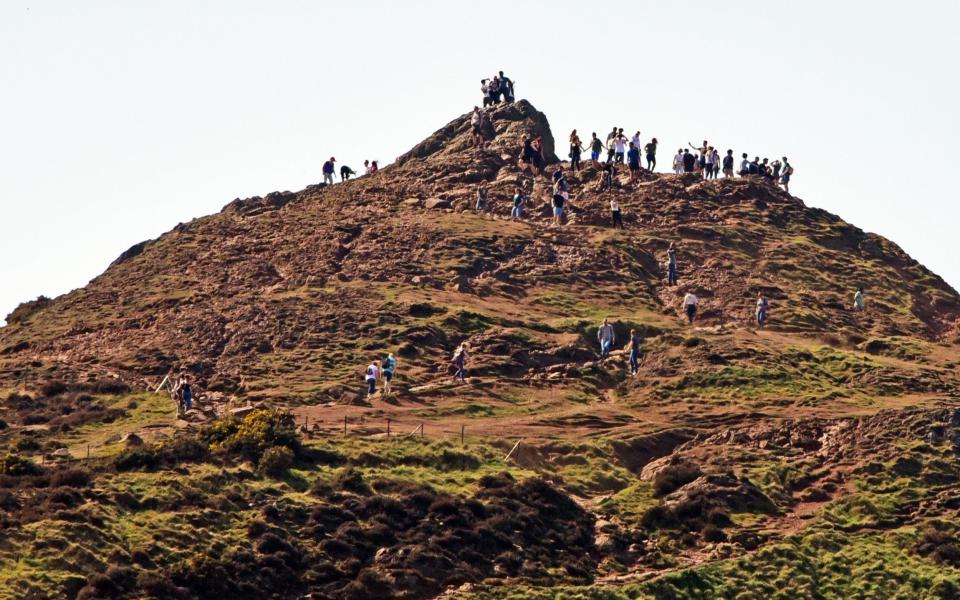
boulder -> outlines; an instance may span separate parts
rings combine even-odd
[[[428,198],[424,203],[425,208],[430,209],[447,209],[451,208],[451,203],[447,200],[440,198]]]
[[[140,446],[144,444],[144,440],[140,436],[133,432],[129,432],[122,437],[120,441],[129,447]]]

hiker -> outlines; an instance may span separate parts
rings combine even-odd
[[[483,107],[485,108],[490,105],[494,104],[492,92],[492,82],[487,79],[481,79],[481,91],[483,95]]]
[[[384,382],[383,387],[383,392],[385,395],[389,395],[391,391],[391,382],[397,367],[397,361],[393,353],[391,351],[383,361],[381,371]]]
[[[594,164],[596,166],[598,162],[601,151],[606,146],[600,141],[595,132],[592,132],[592,138],[590,143],[591,155],[591,160]]]
[[[630,140],[631,144],[632,142],[637,149],[639,153],[643,146],[640,137],[640,131],[637,131],[634,135]]]
[[[714,170],[715,150],[711,145],[700,159],[704,162],[702,166],[702,174],[704,179],[710,179]]]
[[[766,179],[770,179],[772,171],[770,167],[768,158],[764,158],[760,166],[760,175]]]
[[[688,149],[684,149],[682,160],[683,162],[683,169],[685,173],[690,173],[694,172],[696,167],[697,159],[694,155],[690,153]]]
[[[511,211],[511,220],[522,220],[523,210],[525,206],[525,195],[522,187],[517,186],[515,194],[513,198],[513,205]]]
[[[610,202],[610,206],[612,222],[613,229],[618,227],[622,229],[624,228],[622,217],[621,209],[618,201],[614,197]]]
[[[794,171],[787,158],[788,157],[783,157],[783,174],[780,181],[785,191],[789,194],[789,182],[791,178]]]
[[[575,128],[570,135],[569,141],[570,143],[570,149],[569,156],[571,160],[571,168],[576,173],[581,163],[581,154],[584,149]]]
[[[782,165],[781,161],[779,159],[775,159],[771,164],[771,179],[777,184],[780,180]]]
[[[488,192],[486,184],[482,183],[477,185],[477,198],[475,208],[476,212],[483,212],[487,211],[488,205]]]
[[[643,339],[642,337],[637,334],[635,329],[630,329],[630,335],[629,346],[630,350],[629,361],[632,376],[637,376],[639,369],[639,361],[640,349]]]
[[[560,176],[556,178],[553,185],[552,202],[555,224],[562,227],[563,221],[564,206],[569,198],[567,183],[561,171],[558,170]]]
[[[333,156],[329,160],[324,163],[322,167],[323,179],[324,183],[330,185],[334,184],[334,171],[335,173],[334,164],[336,160]]]
[[[344,182],[349,180],[351,176],[355,176],[356,172],[352,170],[349,166],[343,165],[340,169],[340,173],[341,181]]]
[[[602,324],[598,330],[597,338],[600,344],[600,348],[601,360],[602,360],[609,356],[610,351],[615,343],[616,336],[613,326],[609,323],[607,318],[604,318]]]
[[[499,71],[499,82],[500,86],[499,90],[503,97],[504,103],[512,103],[514,100],[514,82],[504,75],[503,71]]]
[[[865,307],[865,302],[864,295],[862,287],[858,287],[854,296],[854,302],[853,307],[854,311],[859,312],[864,311]]]
[[[543,141],[541,136],[534,138],[531,144],[533,151],[532,157],[533,161],[532,163],[537,173],[542,175],[546,165],[543,153]]]
[[[721,160],[719,152],[716,148],[712,148],[711,162],[712,166],[712,172],[709,177],[712,179],[716,179],[719,173],[720,169]]]
[[[752,176],[758,176],[760,173],[760,158],[757,156],[749,165],[749,174]]]
[[[667,250],[668,258],[668,285],[673,286],[677,284],[677,274],[676,251],[673,242],[671,242]]]
[[[471,138],[474,146],[477,147],[481,146],[483,142],[483,137],[481,132],[482,116],[481,109],[477,106],[475,106],[470,118],[471,130]]]
[[[673,167],[674,173],[678,175],[683,172],[683,149],[678,149],[677,153],[673,159]]]
[[[756,307],[756,317],[758,326],[762,329],[765,325],[768,316],[769,304],[768,300],[763,295],[761,291],[758,296]]]
[[[601,180],[600,191],[607,189],[612,189],[614,185],[615,166],[612,162],[608,162],[601,166],[601,173],[600,171]]]
[[[375,160],[371,162],[370,169],[370,174],[375,174],[378,170],[378,161]]]
[[[370,165],[370,164],[369,160],[364,160],[363,164],[364,166],[364,174],[367,175],[371,174]]]
[[[702,146],[698,147],[693,146],[692,143],[687,142],[691,149],[698,151],[694,158],[699,162],[695,170],[700,170],[703,177],[706,178],[706,169],[707,159],[710,147],[707,140],[704,140]]]
[[[750,164],[747,153],[742,153],[742,160],[740,164],[740,169],[738,174],[742,177],[748,176],[750,172],[749,168]]]
[[[725,157],[723,157],[722,165],[723,173],[725,179],[734,177],[733,176],[734,161],[733,150],[729,148]]]
[[[624,162],[626,146],[626,138],[621,134],[614,138],[614,146],[615,150],[614,157],[614,161],[619,164],[623,164]]]
[[[692,292],[688,292],[683,299],[683,303],[686,315],[690,324],[693,324],[699,302],[699,299]]]
[[[458,346],[453,355],[452,364],[454,368],[454,381],[458,380],[462,383],[465,382],[465,365],[468,358],[466,341]]]
[[[182,414],[192,409],[193,396],[192,387],[186,373],[181,372],[179,376],[178,380],[173,389],[173,394],[177,402],[178,414]]]
[[[616,147],[615,149],[616,141],[617,137],[609,138],[609,136],[606,145],[607,149],[607,153],[606,162],[611,165],[615,159]]]
[[[644,148],[646,156],[647,165],[647,169],[652,172],[655,168],[656,164],[656,151],[658,143],[657,138],[652,138],[651,140]]]
[[[631,183],[636,183],[639,181],[640,163],[640,154],[639,147],[630,141],[628,155],[628,165],[630,173],[630,179]]]
[[[518,160],[518,168],[522,171],[526,171],[528,170],[533,171],[533,158],[534,150],[532,146],[532,140],[528,137],[524,137],[522,146]]]
[[[370,398],[376,393],[376,383],[380,373],[379,365],[378,361],[374,360],[367,367],[365,373],[365,379],[367,386],[367,397]]]

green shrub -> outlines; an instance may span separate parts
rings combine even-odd
[[[23,476],[38,475],[42,474],[43,470],[39,465],[28,459],[15,454],[8,454],[0,458],[0,474],[14,476]]]
[[[285,411],[260,409],[251,412],[242,419],[233,418],[220,420],[204,430],[202,435],[212,449],[238,455],[257,463],[267,450],[275,446],[283,446],[295,453],[299,452],[302,443],[297,432],[293,415]]]
[[[293,464],[294,456],[292,450],[285,446],[275,446],[265,450],[259,462],[258,467],[261,472],[274,477],[282,477],[286,475]]]

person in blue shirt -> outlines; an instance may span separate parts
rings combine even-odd
[[[388,353],[388,355],[382,362],[381,370],[384,383],[383,388],[383,392],[385,395],[389,395],[391,391],[391,382],[397,367],[397,361],[393,353]]]
[[[630,141],[629,149],[627,153],[627,160],[630,173],[630,179],[631,183],[637,183],[639,179],[640,163],[640,151],[634,143]]]
[[[333,156],[329,160],[324,163],[322,168],[323,178],[324,183],[330,185],[334,184],[334,171],[335,173],[334,164],[336,160]]]

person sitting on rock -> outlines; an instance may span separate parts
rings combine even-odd
[[[689,324],[693,324],[698,309],[699,299],[692,292],[688,292],[683,299],[683,303]]]
[[[747,153],[742,153],[742,160],[740,164],[740,169],[738,174],[742,177],[747,177],[750,173],[750,163]]]
[[[378,170],[378,161],[374,160],[372,160],[370,166],[370,174],[375,174]]]
[[[513,204],[511,212],[511,220],[522,220],[523,210],[525,206],[525,195],[522,187],[517,186],[515,194],[513,198]]]
[[[602,323],[598,330],[597,338],[600,345],[600,355],[602,360],[608,357],[616,339],[615,331],[612,325],[609,323],[607,318],[604,318]]]
[[[334,164],[337,160],[333,157],[332,157],[323,164],[322,168],[323,180],[325,184],[330,185],[334,184],[334,173],[335,171]]]
[[[637,334],[636,329],[630,329],[630,336],[629,345],[630,349],[629,362],[632,376],[637,376],[639,369],[639,359],[643,338]]]
[[[384,382],[383,387],[383,393],[388,396],[391,392],[391,382],[397,367],[397,361],[393,353],[391,351],[383,361],[381,371]]]
[[[864,311],[865,307],[865,300],[863,291],[862,287],[858,287],[854,296],[853,309],[858,312]]]
[[[757,156],[749,165],[749,174],[752,176],[758,176],[760,173],[760,158]]]
[[[677,284],[677,273],[676,250],[672,241],[667,249],[668,261],[668,285],[673,286]]]
[[[761,292],[758,296],[756,308],[756,317],[758,326],[762,329],[764,327],[767,320],[769,305],[768,301]]]
[[[454,370],[454,381],[465,382],[466,371],[465,366],[468,359],[468,352],[466,342],[459,344],[453,355],[452,363]]]
[[[604,144],[600,141],[595,132],[592,133],[592,138],[590,142],[591,156],[591,160],[594,164],[595,167],[598,163],[601,152],[604,148]]]
[[[355,176],[356,172],[352,170],[349,166],[343,165],[340,170],[341,181],[344,182],[349,180],[351,176]]]
[[[476,212],[483,212],[487,211],[488,205],[488,192],[486,184],[482,183],[477,185],[477,198],[475,208]]]
[[[616,171],[615,164],[611,162],[608,162],[602,165],[600,173],[601,181],[600,190],[611,189],[614,187],[615,181],[615,175]]]
[[[380,370],[378,361],[374,360],[367,367],[365,373],[365,379],[367,386],[367,397],[370,398],[376,393],[376,383],[380,374]]]
[[[503,71],[499,71],[499,81],[500,91],[503,96],[504,102],[509,103],[514,102],[514,82],[504,75]]]

